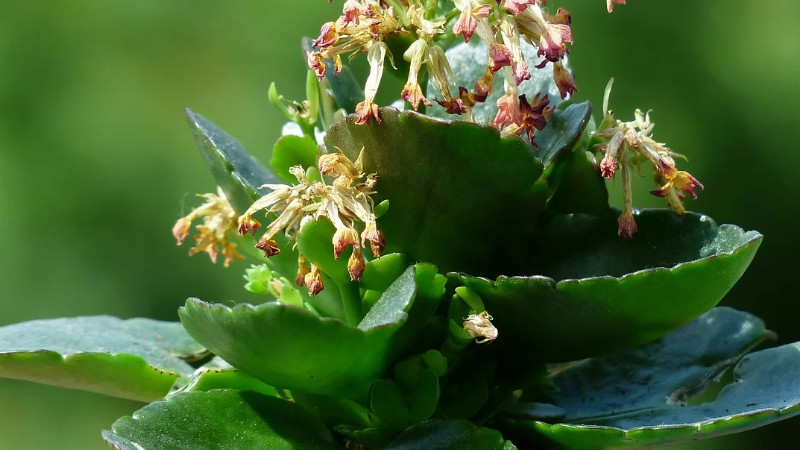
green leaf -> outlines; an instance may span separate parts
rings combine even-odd
[[[385,234],[388,250],[406,254],[413,260],[433,262],[443,272],[458,270],[484,275],[496,275],[513,269],[523,257],[522,250],[533,238],[536,221],[546,199],[546,187],[535,184],[542,172],[542,165],[535,157],[531,146],[517,137],[501,137],[497,130],[465,122],[444,122],[413,113],[384,108],[380,113],[382,122],[355,126],[355,115],[334,125],[326,136],[327,149],[339,148],[350,158],[355,159],[363,148],[365,173],[377,172],[379,179],[374,197],[376,201],[389,200],[391,207],[379,220],[379,227]],[[482,245],[474,243],[482,239],[491,239]]]
[[[316,160],[318,147],[314,139],[308,136],[301,137],[292,135],[285,135],[278,139],[274,147],[271,159],[270,164],[276,174],[289,184],[297,184],[297,179],[288,172],[292,166],[299,165],[305,168],[316,165]]]
[[[579,140],[591,117],[592,108],[589,102],[570,105],[563,111],[556,109],[548,120],[547,125],[544,129],[536,133],[534,141],[538,146],[535,153],[545,166],[556,163],[559,159],[572,150]]]
[[[370,409],[376,415],[378,419],[389,427],[395,429],[400,429],[408,425],[410,421],[410,414],[408,406],[399,387],[394,381],[386,379],[379,379],[373,384],[370,391]]]
[[[596,159],[592,153],[579,148],[564,157],[548,176],[551,189],[551,195],[547,205],[549,210],[557,214],[563,214],[580,213],[601,216],[608,214],[610,210],[606,185],[596,164]]]
[[[459,420],[431,420],[409,427],[387,446],[385,450],[456,450],[469,449],[492,450],[504,450],[516,448],[507,446],[502,435],[496,430],[477,426],[467,421]]]
[[[637,349],[590,360],[561,372],[553,379],[561,389],[553,398],[555,404],[568,412],[562,424],[515,420],[506,423],[515,432],[532,440],[539,433],[560,444],[573,448],[613,448],[661,445],[716,436],[741,431],[796,415],[800,410],[800,380],[796,375],[800,369],[800,342],[739,357],[770,335],[761,321],[753,316],[727,308],[717,308],[670,335]],[[726,384],[716,380],[727,375]],[[710,401],[696,402],[697,397]]]
[[[243,213],[260,195],[258,189],[262,184],[278,183],[277,178],[267,170],[256,159],[249,155],[235,139],[220,129],[214,124],[188,108],[186,113],[196,141],[211,172],[218,186],[222,188],[232,206],[239,213]]]
[[[107,316],[96,316],[29,321],[0,328],[0,376],[31,381],[68,388],[80,389],[134,400],[151,401],[165,396],[181,376],[189,376],[195,369],[186,361],[201,357],[206,354],[205,348],[190,338],[179,324],[138,318],[125,320]]]
[[[409,267],[388,287],[378,302],[368,312],[357,327],[365,331],[374,328],[404,321],[407,317],[406,311],[410,302],[414,299],[414,295],[417,287],[414,281],[415,272],[413,267]]]
[[[240,391],[251,391],[272,396],[277,396],[277,392],[275,388],[266,384],[254,377],[246,373],[233,368],[203,368],[196,371],[189,382],[178,392],[203,391],[208,391],[216,389],[232,389]]]
[[[148,405],[134,413],[132,417],[123,417],[114,423],[111,431],[103,431],[103,438],[117,450],[186,450],[199,448],[286,450],[305,449],[314,450],[343,449],[333,438],[330,432],[309,411],[288,401],[252,392],[220,391],[182,393]]]
[[[475,39],[468,43],[463,43],[455,45],[449,49],[445,53],[453,71],[455,85],[464,87],[471,90],[476,82],[483,77],[488,63],[489,48],[480,40]],[[552,64],[548,64],[544,69],[530,69],[531,79],[522,82],[518,87],[519,95],[525,94],[530,102],[537,93],[548,94],[550,101],[550,106],[557,106],[561,101],[559,92],[553,78]],[[495,117],[497,110],[497,100],[505,93],[503,76],[499,73],[494,79],[491,93],[484,102],[476,104],[473,108],[473,117],[477,123],[486,124]],[[428,98],[433,102],[433,106],[428,108],[426,113],[432,116],[451,119],[458,117],[445,112],[444,108],[432,101],[436,98],[443,98],[435,84],[431,80],[428,85]],[[537,54],[538,48],[523,41],[522,48],[524,57],[527,62],[537,61],[541,59]]]
[[[178,312],[189,334],[232,365],[275,387],[295,389],[314,394],[344,396],[354,398],[364,398],[370,385],[391,363],[392,357],[402,349],[401,340],[396,334],[406,322],[408,316],[415,317],[412,301],[417,292],[426,293],[431,290],[430,284],[444,285],[443,280],[429,273],[428,266],[422,265],[414,270],[420,273],[419,277],[402,278],[395,289],[387,292],[378,303],[386,302],[404,310],[390,314],[397,321],[380,320],[362,327],[350,326],[338,320],[319,317],[306,310],[285,304],[273,302],[255,306],[245,304],[230,308],[223,305],[206,303],[192,298]],[[420,305],[427,305],[428,301],[421,300]],[[400,301],[395,296],[403,297]]]
[[[547,362],[568,361],[639,345],[669,333],[714,307],[735,283],[750,263],[762,239],[756,231],[746,232],[733,225],[717,225],[707,216],[695,214],[677,215],[668,210],[642,210],[636,216],[640,231],[630,240],[616,236],[616,220],[613,214],[603,218],[575,215],[558,218],[545,231],[540,247],[532,252],[532,272],[547,276],[500,277],[494,281],[462,274],[450,274],[451,278],[472,289],[481,296],[499,331],[499,338],[492,344],[495,350],[508,352],[521,358],[535,358]]]
[[[231,308],[190,299],[178,312],[188,332],[235,367],[250,373],[266,383],[276,387],[299,390],[315,394],[353,396],[363,395],[370,383],[380,375],[388,364],[386,354],[391,336],[401,324],[394,324],[365,332],[335,319],[321,318],[304,309],[281,303],[271,302],[255,306],[244,304]]]

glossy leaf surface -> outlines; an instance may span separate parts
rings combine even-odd
[[[800,409],[800,382],[796,375],[800,369],[800,343],[759,351],[738,359],[755,345],[770,335],[760,320],[750,315],[727,308],[716,308],[681,329],[638,349],[589,360],[557,375],[554,380],[561,389],[551,400],[568,413],[561,424],[512,420],[508,425],[526,433],[541,433],[554,441],[571,448],[615,448],[674,443],[679,441],[706,438],[748,429],[795,415]],[[726,382],[714,381],[721,376]],[[732,367],[732,374],[725,373]]]
[[[564,216],[553,222],[536,250],[531,272],[546,275],[509,277],[501,276],[494,281],[462,274],[450,276],[480,294],[501,336],[493,345],[509,351],[549,362],[572,360],[635,346],[655,339],[687,323],[715,306],[735,283],[750,263],[762,239],[760,234],[754,231],[746,232],[733,225],[717,225],[707,216],[692,214],[678,216],[668,210],[645,210],[638,213],[639,232],[631,240],[617,236],[615,214],[604,218],[585,216]]]
[[[309,411],[288,401],[252,392],[241,392],[229,390],[181,393],[148,405],[134,413],[132,417],[123,417],[115,422],[111,431],[103,431],[103,438],[117,450],[187,450],[210,448],[222,450],[231,449],[293,450],[297,449],[324,450],[345,448],[335,442],[330,432]]]
[[[553,164],[572,150],[579,140],[591,117],[592,108],[589,102],[570,105],[564,110],[555,110],[549,119],[545,128],[536,134],[534,141],[538,146],[535,150],[535,154],[542,162],[546,166]]]
[[[503,137],[494,129],[464,122],[448,122],[390,108],[382,108],[380,124],[355,125],[355,115],[334,125],[325,137],[328,150],[339,148],[353,161],[364,148],[364,169],[365,173],[378,172],[375,201],[388,199],[391,207],[379,220],[379,227],[384,232],[389,250],[407,254],[414,260],[432,262],[443,271],[461,270],[482,275],[496,275],[511,269],[522,257],[521,248],[532,239],[538,215],[546,200],[546,188],[535,184],[543,169],[529,144],[516,137]]]
[[[497,430],[477,426],[468,421],[456,420],[430,420],[408,428],[387,446],[385,450],[455,450],[470,449],[493,450],[509,450],[517,448],[505,440]]]
[[[205,355],[205,348],[190,338],[179,323],[165,322],[148,319],[132,319],[124,320],[107,316],[95,316],[29,321],[0,328],[0,376],[38,382],[62,387],[87,390],[108,395],[143,401],[149,401],[165,396],[180,377],[190,375],[195,369],[185,361]]]
[[[369,386],[389,365],[396,334],[406,321],[417,291],[427,291],[431,288],[417,283],[434,284],[435,276],[427,275],[418,279],[414,277],[401,277],[386,291],[376,305],[381,312],[375,319],[358,327],[350,326],[336,319],[321,318],[304,309],[282,303],[272,302],[256,306],[244,304],[231,308],[190,299],[179,311],[180,317],[189,333],[235,367],[248,372],[270,385],[281,388],[296,389],[313,394],[364,397]],[[392,305],[396,310],[392,311],[379,305]]]
[[[186,113],[196,141],[206,162],[210,169],[218,186],[222,188],[235,210],[239,213],[244,212],[260,195],[257,188],[263,184],[279,182],[276,177],[254,158],[245,151],[236,139],[227,134],[207,119],[187,108]]]

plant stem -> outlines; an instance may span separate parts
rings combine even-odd
[[[358,285],[352,282],[342,284],[339,286],[345,318],[346,321],[349,325],[356,326],[360,323],[363,317],[361,301]]]

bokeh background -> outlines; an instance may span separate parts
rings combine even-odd
[[[302,35],[315,35],[323,21],[335,17],[341,2],[252,0],[225,2],[206,0],[28,0],[3,2],[0,11],[0,325],[41,318],[103,314],[176,320],[176,309],[190,295],[213,301],[247,300],[241,288],[242,262],[227,270],[211,265],[204,255],[186,258],[186,248],[176,248],[170,232],[173,221],[198,202],[194,195],[214,188],[183,117],[183,107],[192,107],[238,138],[250,151],[265,160],[283,122],[265,99],[270,80],[290,97],[301,98],[305,69],[298,43]],[[686,167],[707,186],[688,207],[727,223],[761,231],[766,237],[755,262],[723,303],[759,314],[780,336],[780,344],[800,339],[800,309],[791,271],[796,269],[800,152],[800,92],[800,1],[734,2],[723,0],[632,0],[608,16],[602,0],[552,1],[550,7],[565,6],[574,14],[572,62],[580,92],[576,99],[599,103],[608,78],[617,77],[611,105],[621,119],[631,116],[634,108],[653,109],[657,138],[691,158]],[[141,404],[0,378],[0,449],[103,449],[99,433],[121,415],[133,413]],[[685,448],[781,448],[800,437],[799,418],[744,434],[690,445]],[[659,199],[649,199],[644,182],[636,193],[637,206],[661,205]]]

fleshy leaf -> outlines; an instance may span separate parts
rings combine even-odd
[[[547,206],[549,210],[557,214],[563,214],[580,213],[601,216],[608,214],[610,209],[608,201],[608,190],[597,166],[595,156],[581,147],[562,158],[548,175],[551,193]]]
[[[205,448],[224,449],[253,449],[276,450],[315,449],[319,450],[342,449],[325,426],[306,409],[288,401],[252,392],[222,390],[218,391],[181,393],[148,405],[134,413],[132,417],[123,417],[114,423],[111,431],[103,431],[103,438],[117,450],[185,450]]]
[[[279,183],[276,177],[254,158],[245,151],[236,139],[227,134],[207,119],[187,108],[186,113],[197,143],[207,164],[211,170],[217,185],[221,187],[234,209],[239,213],[243,212],[259,197],[266,192],[259,193],[257,188],[263,184],[274,183]]]
[[[739,357],[769,335],[762,322],[753,316],[727,308],[716,308],[678,331],[637,349],[590,360],[561,372],[553,379],[561,389],[553,398],[555,404],[565,409],[567,414],[562,423],[554,424],[514,419],[506,423],[515,433],[535,440],[537,432],[568,448],[616,448],[671,444],[682,441],[712,437],[745,430],[796,415],[800,410],[800,380],[796,375],[800,369],[800,344],[796,343],[749,354],[739,361]],[[710,398],[706,390],[719,390],[716,398]],[[720,390],[720,379],[727,376],[727,384]],[[695,402],[693,395],[701,397],[703,401]]]
[[[178,312],[188,332],[200,342],[208,344],[209,349],[236,367],[275,387],[299,390],[313,394],[346,396],[355,398],[365,396],[369,386],[389,365],[392,357],[398,350],[397,333],[406,322],[417,291],[428,292],[432,287],[419,285],[438,283],[436,276],[428,276],[423,264],[420,277],[400,278],[396,293],[405,297],[405,301],[398,301],[389,290],[377,303],[387,302],[405,308],[401,314],[393,315],[397,321],[379,321],[372,326],[354,327],[335,319],[321,318],[304,309],[277,302],[271,302],[256,306],[245,304],[231,308],[218,304],[210,304],[192,298]],[[408,290],[404,285],[417,286]],[[421,301],[421,305],[426,305],[429,301]]]
[[[89,391],[141,401],[151,401],[165,396],[181,376],[187,377],[195,370],[187,361],[206,355],[205,348],[190,338],[179,324],[139,318],[124,320],[107,316],[96,316],[29,321],[0,328],[0,376]]]
[[[495,129],[464,122],[445,122],[409,112],[399,112],[392,108],[383,108],[380,112],[382,122],[356,126],[354,116],[334,125],[325,137],[328,150],[339,148],[354,161],[364,148],[364,173],[377,172],[379,178],[374,197],[376,201],[390,200],[390,208],[379,220],[379,227],[385,234],[388,250],[407,254],[413,260],[433,262],[443,272],[458,270],[484,275],[496,275],[504,272],[524,257],[522,248],[532,240],[538,215],[546,200],[546,187],[535,184],[542,172],[542,165],[535,157],[531,146],[517,137],[502,137]],[[487,218],[483,220],[471,220],[477,217]]]
[[[308,136],[302,136],[287,135],[280,137],[274,146],[270,164],[275,172],[286,182],[292,184],[297,183],[297,179],[288,172],[292,166],[301,165],[304,169],[311,166],[315,166],[318,146],[314,140]]]
[[[234,368],[202,368],[197,370],[190,380],[179,392],[200,391],[208,391],[216,389],[232,389],[240,391],[251,391],[272,396],[277,396],[277,391],[273,387],[268,385],[248,374],[240,371]]]
[[[524,350],[524,358],[535,358],[548,362],[573,360],[640,345],[669,333],[714,307],[735,283],[750,263],[762,239],[756,231],[746,232],[733,225],[717,225],[707,216],[692,214],[679,216],[668,210],[642,210],[636,216],[640,231],[631,240],[617,237],[615,214],[602,218],[575,215],[562,217],[552,223],[542,239],[541,247],[530,253],[538,255],[530,271],[548,276],[500,276],[494,281],[462,274],[450,274],[452,278],[473,289],[481,296],[500,334],[493,347],[518,354]]]
[[[546,167],[555,162],[574,147],[579,140],[591,117],[592,108],[589,102],[570,105],[564,110],[555,110],[549,119],[545,128],[537,133],[534,140],[538,147],[535,152],[537,156]]]
[[[387,446],[385,450],[455,450],[470,449],[493,450],[508,450],[516,448],[505,440],[497,430],[477,426],[468,421],[458,420],[430,420],[408,428]]]
[[[455,85],[474,91],[474,84],[483,76],[487,66],[489,53],[488,48],[482,41],[475,39],[468,43],[461,43],[450,48],[445,53],[453,71]],[[523,54],[530,67],[531,79],[522,82],[518,87],[519,94],[525,94],[529,102],[537,93],[548,94],[550,101],[550,106],[555,106],[561,102],[559,91],[553,79],[552,63],[541,69],[535,69],[533,66],[543,59],[537,55],[538,49],[534,46],[522,41]],[[495,77],[491,93],[484,102],[476,104],[473,110],[473,116],[477,123],[486,124],[495,117],[497,110],[497,101],[504,93],[504,78],[501,71]],[[442,96],[434,83],[429,82],[428,97],[434,104],[425,113],[441,118],[452,119],[458,117],[445,112],[444,108],[433,101],[436,96],[441,100]]]

